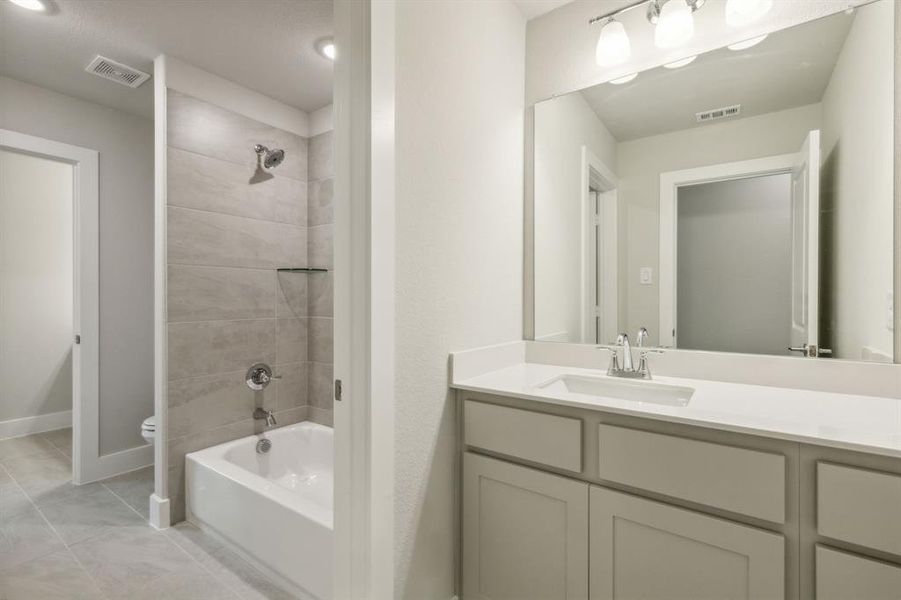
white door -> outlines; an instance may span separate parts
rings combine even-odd
[[[796,158],[792,173],[792,216],[791,335],[791,351],[808,356],[816,356],[818,345],[819,228],[819,183],[820,161],[820,132],[814,129],[809,134]]]

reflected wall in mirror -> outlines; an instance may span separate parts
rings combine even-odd
[[[754,45],[715,50],[678,67],[651,69],[620,85],[608,82],[534,105],[534,338],[543,341],[610,343],[618,332],[647,327],[655,345],[685,349],[893,361],[893,227],[894,1],[879,0],[847,13],[841,13],[770,34]]]

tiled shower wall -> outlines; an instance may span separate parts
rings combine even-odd
[[[173,523],[184,519],[184,455],[189,452],[262,431],[264,423],[251,419],[256,406],[274,410],[279,426],[309,419],[331,424],[331,274],[277,273],[279,267],[331,266],[331,179],[322,175],[330,170],[330,133],[311,140],[272,127],[170,89],[168,96],[168,171],[167,262],[169,491]],[[254,363],[267,362],[281,378],[261,392],[252,392],[245,384],[246,370]],[[285,162],[271,171],[259,169],[253,147],[257,143],[286,150]],[[308,192],[315,194],[315,206],[308,211]]]

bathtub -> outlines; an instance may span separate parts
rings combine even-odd
[[[186,496],[188,520],[226,542],[293,594],[304,599],[330,600],[332,584],[333,492],[333,434],[331,428],[309,422],[303,422],[225,443],[186,455]],[[265,454],[256,453],[257,442],[264,436],[272,442],[271,450]]]

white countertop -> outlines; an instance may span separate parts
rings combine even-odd
[[[656,376],[648,385],[659,383],[691,387],[695,390],[686,407],[589,396],[562,391],[550,391],[535,387],[563,374],[606,377],[604,371],[566,366],[523,362],[470,377],[452,380],[451,388],[507,396],[548,403],[634,416],[866,452],[901,458],[901,399],[825,392],[662,376]]]

